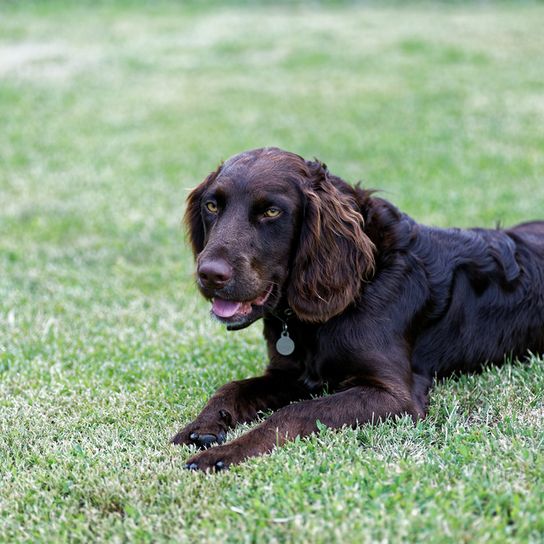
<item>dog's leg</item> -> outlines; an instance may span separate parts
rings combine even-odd
[[[387,417],[409,413],[415,420],[422,415],[411,400],[410,395],[396,389],[394,393],[372,387],[360,386],[325,397],[292,404],[277,411],[259,426],[230,443],[198,454],[187,462],[187,468],[197,470],[220,470],[241,462],[248,458],[270,452],[273,448],[299,436],[305,436],[318,430],[318,421],[331,428],[339,428],[345,425],[354,426],[368,422],[377,422]]]
[[[298,375],[284,371],[273,370],[262,376],[229,383],[223,386],[213,395],[197,418],[173,437],[172,442],[178,444],[195,445],[200,448],[207,448],[215,444],[221,444],[225,439],[227,430],[239,423],[253,421],[257,416],[259,411],[268,410],[275,410],[295,401],[311,397],[310,393],[298,380]]]

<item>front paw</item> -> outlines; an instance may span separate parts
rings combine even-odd
[[[225,415],[225,411],[221,410],[215,420],[198,420],[188,425],[171,439],[171,442],[176,445],[193,445],[200,449],[207,449],[214,445],[222,444],[226,440],[227,418]]]
[[[242,462],[246,457],[240,454],[239,449],[228,444],[210,449],[200,453],[188,460],[184,468],[191,470],[197,470],[207,472],[217,472],[228,469],[232,465]]]

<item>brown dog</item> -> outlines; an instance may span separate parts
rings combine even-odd
[[[254,421],[261,410],[277,410],[263,423],[236,440],[203,451],[188,461],[187,469],[218,470],[269,451],[288,440],[317,431],[317,421],[332,428],[378,421],[389,416],[408,414],[415,418],[425,416],[429,390],[434,378],[480,369],[485,362],[502,363],[505,357],[544,352],[544,222],[526,223],[507,230],[429,228],[419,224],[385,201],[330,174],[324,165],[272,147],[245,152],[226,161],[188,196],[186,222],[197,263],[197,282],[202,295],[212,301],[212,314],[231,330],[244,328],[262,317],[270,361],[264,376],[230,383],[220,388],[196,419],[173,438],[175,444],[193,444],[203,449],[224,442],[227,430],[239,423]],[[326,387],[332,395],[311,399]]]

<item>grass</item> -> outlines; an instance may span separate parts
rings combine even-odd
[[[435,225],[490,226],[544,216],[544,5],[536,3],[498,4],[404,4],[400,7],[356,4],[239,5],[158,4],[33,2],[1,4],[0,17],[0,542],[423,542],[541,542],[544,538],[544,363],[538,358],[440,384],[435,390],[428,419],[414,426],[407,421],[313,436],[215,477],[187,472],[182,468],[190,450],[169,446],[168,438],[199,411],[208,396],[225,381],[259,373],[266,362],[259,324],[239,333],[228,333],[208,319],[206,303],[198,298],[191,280],[192,263],[179,226],[186,189],[193,186],[223,158],[247,148],[274,144],[326,162],[334,173],[384,190],[384,195],[420,221]]]

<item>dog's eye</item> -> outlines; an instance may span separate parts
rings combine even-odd
[[[209,201],[205,203],[205,206],[206,208],[209,212],[214,214],[218,212],[218,207],[216,203],[212,201]]]
[[[263,213],[264,217],[270,218],[274,218],[278,217],[281,213],[281,210],[277,209],[279,208],[272,207],[270,208],[269,208]]]

